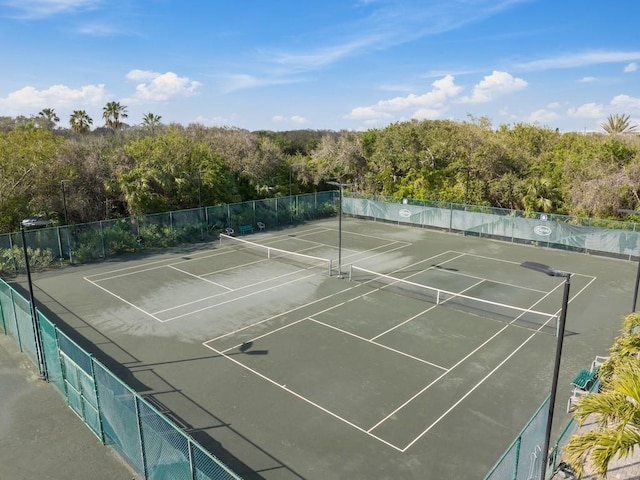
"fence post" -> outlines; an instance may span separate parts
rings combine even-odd
[[[143,470],[143,475],[146,480],[148,477],[147,459],[146,458],[144,442],[144,437],[141,420],[140,413],[139,402],[139,398],[137,394],[133,396],[135,408],[136,421],[140,443],[141,455],[142,464]]]
[[[18,266],[16,256],[12,254],[13,261],[14,265],[14,272],[17,276],[18,270]],[[9,235],[9,246],[12,252],[13,252],[14,243],[13,242],[13,237],[11,233]]]
[[[100,439],[104,446],[105,442],[103,427],[102,416],[101,414],[100,399],[97,387],[97,383],[95,374],[94,359],[93,354],[89,353],[89,357],[91,370],[92,383],[95,399],[96,397],[96,405],[98,421],[98,425],[100,432]]]
[[[102,253],[102,258],[106,260],[106,249],[104,237],[103,223],[101,220],[99,223],[99,231],[101,243]]]
[[[522,439],[522,435],[517,438],[516,445],[516,449],[514,467],[513,476],[513,480],[518,480],[517,475],[518,471],[520,452]]]
[[[57,228],[56,226],[58,243],[59,253],[58,257],[61,261],[64,258],[62,246],[62,240],[61,236],[60,227],[58,226]]]
[[[13,308],[14,317],[14,321],[16,332],[16,336],[17,336],[16,340],[18,344],[20,352],[24,352],[22,345],[20,334],[20,328],[19,328],[17,316],[16,311],[16,304],[14,298],[14,293],[13,287],[10,291],[10,300],[12,304]]]

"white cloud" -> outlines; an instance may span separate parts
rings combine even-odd
[[[461,100],[466,103],[486,103],[500,96],[516,92],[521,90],[527,87],[528,83],[524,79],[514,77],[507,72],[495,71],[491,75],[483,77],[483,80],[474,87],[471,97],[466,97]]]
[[[552,122],[557,121],[561,116],[555,112],[545,109],[538,109],[530,114],[527,120],[531,123],[535,123],[543,125]]]
[[[220,116],[208,117],[202,115],[198,115],[193,121],[193,123],[199,124],[207,126],[230,126],[237,122],[238,122],[238,118],[235,114],[228,118]]]
[[[94,23],[95,24],[87,24],[79,28],[78,31],[80,34],[98,37],[102,37],[113,36],[121,34],[119,30],[110,25]]]
[[[633,97],[626,95],[617,95],[611,100],[611,105],[619,109],[631,111],[635,111],[640,112],[640,98]]]
[[[128,80],[141,81],[136,87],[136,92],[134,96],[130,101],[165,101],[173,97],[187,97],[195,95],[202,83],[190,80],[186,77],[180,77],[172,72],[167,72],[163,74],[156,72],[137,70],[132,70],[127,75]]]
[[[345,118],[354,119],[365,119],[386,118],[390,118],[391,116],[390,114],[378,111],[373,107],[355,107]]]
[[[97,85],[88,85],[75,89],[69,87],[65,85],[55,85],[43,90],[38,90],[34,87],[28,86],[11,93],[6,98],[0,98],[0,106],[5,110],[12,112],[24,112],[25,108],[36,110],[44,108],[61,108],[68,107],[79,108],[83,106],[93,106],[98,105],[105,101],[106,95],[104,84]]]
[[[302,116],[296,115],[290,117],[286,117],[281,115],[277,115],[271,118],[274,122],[283,123],[287,123],[304,124],[308,122],[306,118]]]
[[[440,118],[442,115],[442,111],[435,109],[423,108],[418,110],[414,113],[413,118],[420,120],[434,120]]]
[[[392,112],[405,112],[411,117],[418,115],[429,115],[429,118],[437,117],[446,110],[447,102],[461,91],[462,87],[455,85],[454,76],[448,75],[441,79],[437,80],[432,83],[433,89],[421,95],[412,94],[402,97],[397,97],[387,100],[382,100],[371,106],[355,107],[351,111],[345,118],[350,119],[372,119],[393,118]]]
[[[291,84],[300,82],[302,79],[295,77],[269,77],[269,76],[261,78],[252,75],[244,74],[233,74],[226,77],[221,88],[224,93],[230,93],[239,90],[263,87],[263,86]]]
[[[155,78],[161,74],[157,72],[138,70],[140,69],[135,69],[128,72],[126,76],[127,79],[135,81],[142,81],[151,80]]]
[[[623,68],[624,73],[630,73],[634,72],[638,70],[638,63],[634,62],[632,62],[628,64]]]
[[[565,55],[521,63],[515,66],[519,70],[538,71],[552,69],[562,69],[607,63],[617,63],[636,60],[640,59],[640,51],[631,51],[627,52],[621,51],[615,51],[613,52],[590,52]]]
[[[591,83],[595,81],[596,79],[596,77],[590,76],[585,76],[578,81],[581,83]]]
[[[41,18],[59,14],[74,12],[80,10],[84,10],[91,9],[102,3],[102,0],[6,0],[4,4],[21,12],[22,18]]]
[[[567,112],[568,116],[575,118],[589,118],[594,119],[601,118],[604,114],[604,106],[593,103],[587,103],[575,108],[570,108]]]

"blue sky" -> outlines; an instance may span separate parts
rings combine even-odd
[[[111,100],[127,105],[129,125],[140,124],[145,113],[161,114],[163,123],[199,124],[259,130],[327,129],[365,130],[412,119],[438,119],[469,120],[469,115],[489,118],[494,126],[524,122],[567,131],[594,131],[611,113],[625,113],[640,125],[640,1],[631,0],[322,0],[0,0],[0,42],[5,46],[0,54],[0,116],[35,115],[43,108],[54,108],[66,127],[71,111],[85,109],[97,126],[103,126],[102,107]]]

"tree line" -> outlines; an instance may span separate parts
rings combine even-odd
[[[136,214],[144,214],[330,189],[326,182],[337,179],[351,184],[351,189],[360,193],[500,207],[521,210],[619,219],[618,209],[640,209],[640,141],[627,115],[611,115],[600,133],[562,133],[548,128],[523,123],[493,127],[487,118],[470,117],[468,121],[434,120],[398,122],[383,128],[360,131],[303,130],[275,132],[198,125],[161,124],[161,117],[149,112],[138,126],[126,125],[127,108],[118,102],[109,102],[103,109],[104,127],[90,129],[93,121],[82,111],[74,111],[69,118],[70,128],[58,127],[59,119],[53,109],[44,109],[35,117],[0,117],[0,232],[16,231],[22,217],[40,215],[64,224],[66,209],[69,223],[81,223]]]

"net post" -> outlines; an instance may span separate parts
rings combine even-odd
[[[353,264],[350,264],[349,269],[349,281],[352,281],[353,275]]]

